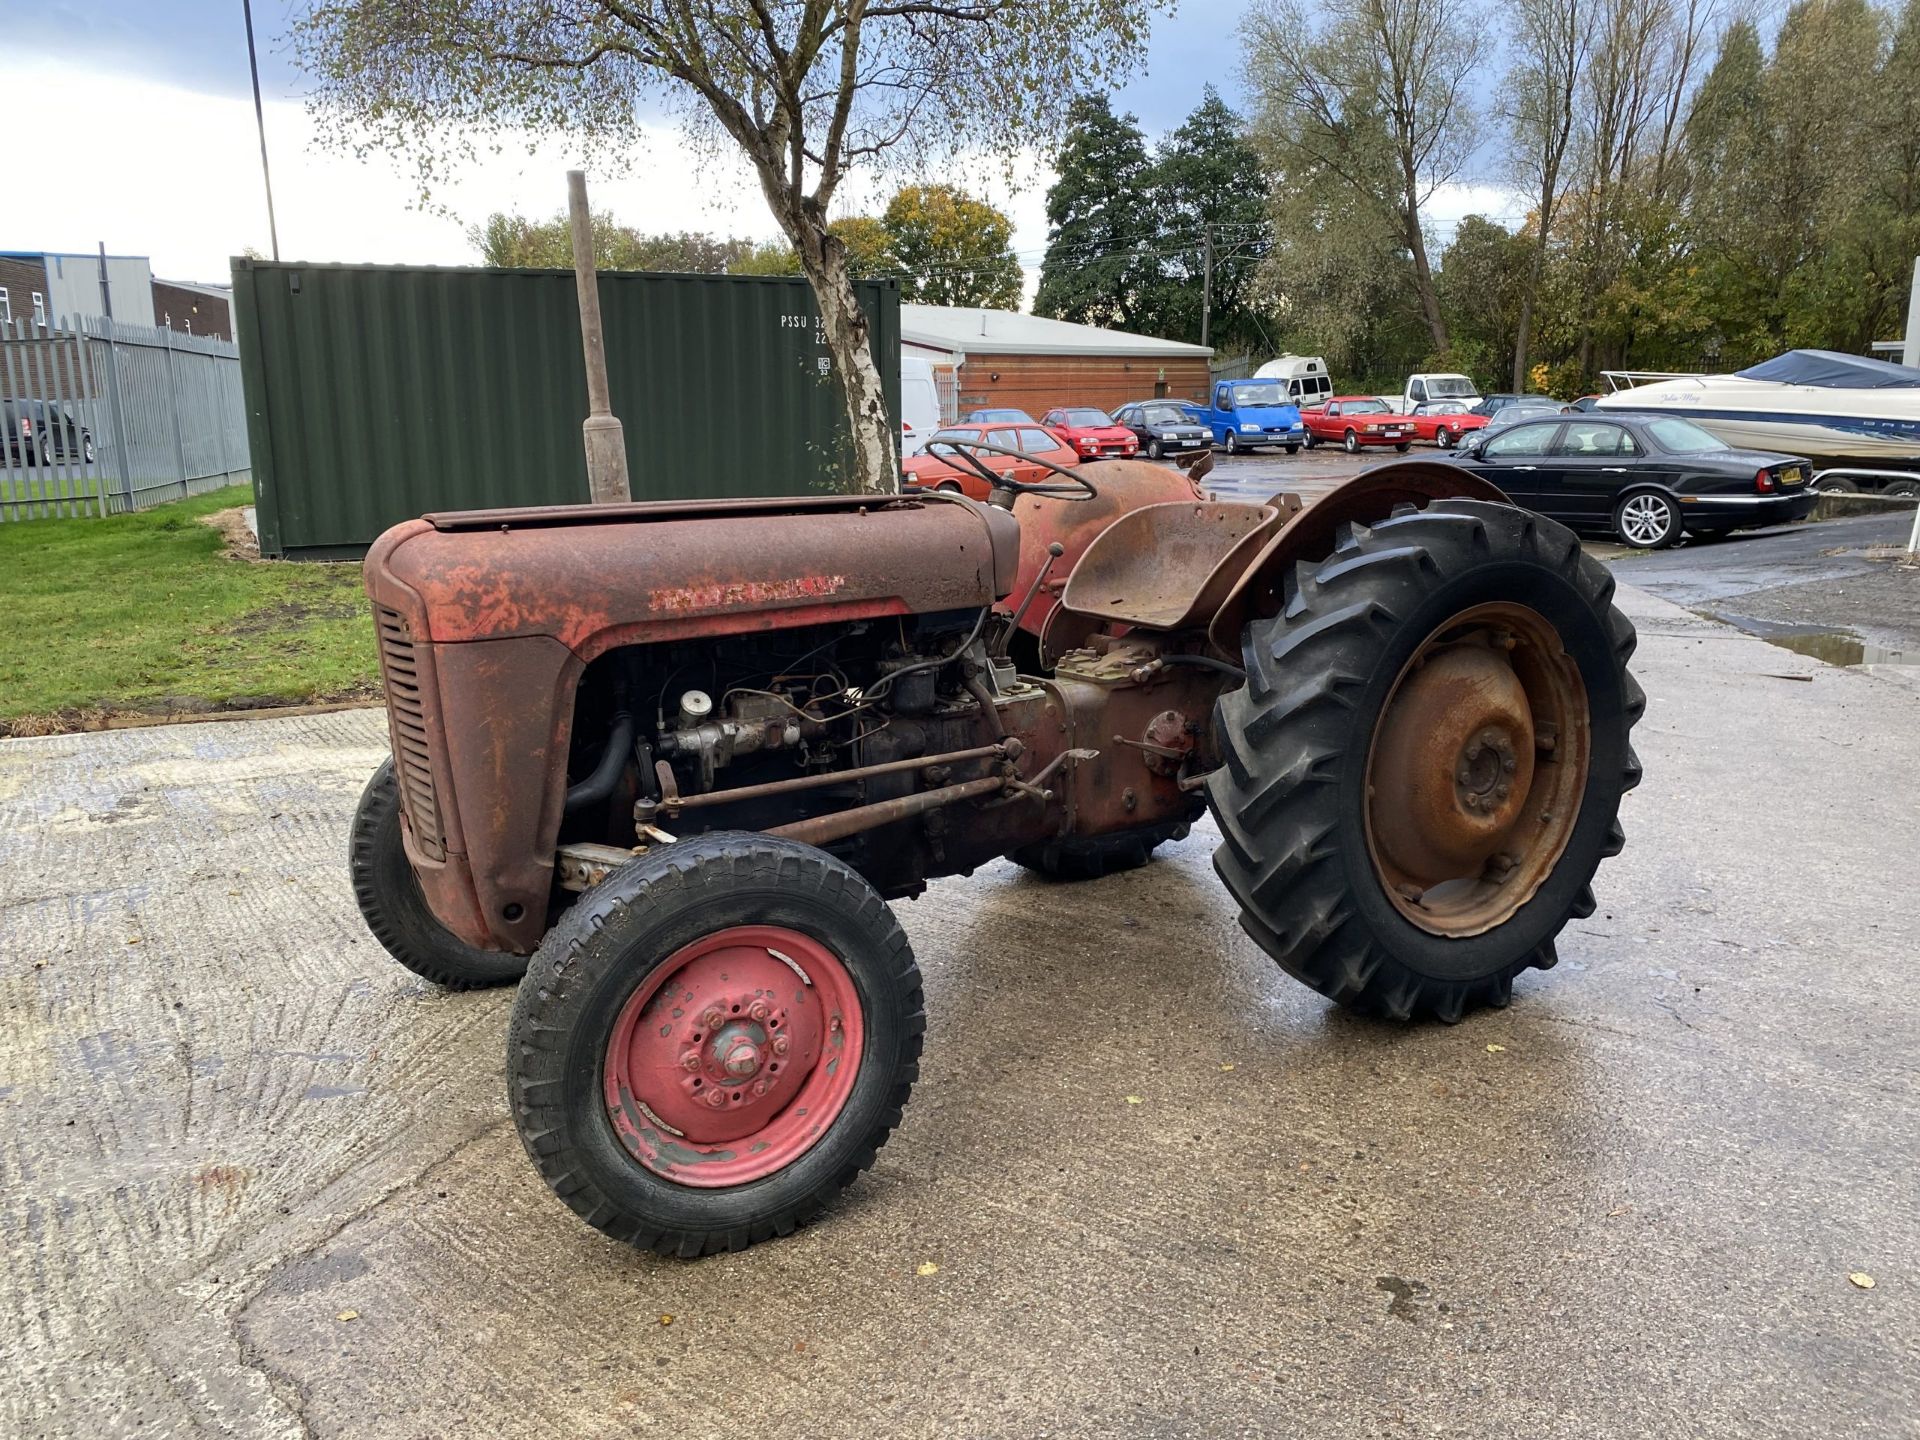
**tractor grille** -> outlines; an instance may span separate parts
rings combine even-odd
[[[396,777],[403,808],[416,846],[430,859],[444,859],[444,842],[433,775],[431,733],[423,713],[418,659],[401,614],[383,607],[376,607],[381,662],[387,698]]]

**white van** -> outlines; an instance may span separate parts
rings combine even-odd
[[[1333,394],[1325,359],[1288,354],[1262,364],[1254,374],[1256,379],[1278,379],[1286,382],[1288,402],[1300,408],[1318,407]]]
[[[901,376],[900,387],[902,428],[900,456],[903,460],[917,453],[942,423],[932,360],[904,355],[901,359]]]

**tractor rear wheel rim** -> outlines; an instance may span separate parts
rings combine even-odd
[[[1570,843],[1588,776],[1592,732],[1585,683],[1550,621],[1528,606],[1500,601],[1460,611],[1428,635],[1402,669],[1380,713],[1366,762],[1366,832],[1370,857],[1386,896],[1407,920],[1434,935],[1462,938],[1483,933],[1508,920],[1552,874]]]
[[[860,1068],[865,1035],[858,989],[846,965],[820,940],[785,927],[755,925],[726,928],[688,944],[657,966],[623,1005],[610,1033],[602,1066],[606,1111],[620,1143],[636,1161],[658,1175],[692,1188],[720,1188],[761,1179],[799,1160],[828,1132],[847,1104]]]

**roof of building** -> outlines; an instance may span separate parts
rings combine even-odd
[[[964,352],[1047,355],[1130,356],[1161,358],[1206,358],[1214,353],[1207,347],[997,309],[945,307],[903,303],[901,307],[901,339],[906,343]]]
[[[93,261],[101,258],[97,252],[83,252],[0,250],[0,258],[21,260],[74,259]],[[147,256],[108,253],[105,258],[109,260],[148,260]]]
[[[165,285],[202,294],[211,298],[230,300],[232,292],[231,285],[225,284],[154,277],[154,284]]]

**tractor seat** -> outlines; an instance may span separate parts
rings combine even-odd
[[[1282,518],[1275,506],[1211,501],[1184,501],[1145,506],[1118,517],[1092,541],[1074,568],[1061,595],[1060,606],[1076,614],[1145,629],[1175,631],[1206,623]]]

